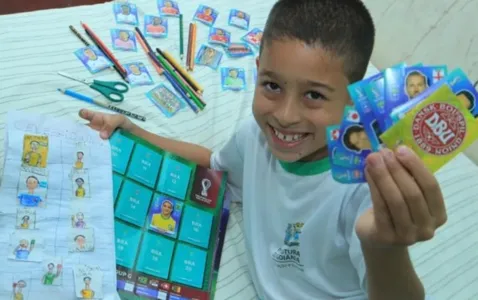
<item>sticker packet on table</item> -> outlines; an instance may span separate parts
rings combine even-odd
[[[339,166],[347,168],[360,169],[364,169],[366,159],[363,157],[355,153],[341,149],[338,147],[340,135],[340,125],[332,125],[327,127],[326,131],[327,137],[327,141],[329,158],[332,164],[332,165]]]
[[[75,265],[73,269],[75,292],[75,294],[78,299],[103,299],[103,273],[99,266],[89,265],[79,264],[81,265]]]
[[[361,124],[360,116],[356,109],[351,106],[346,106],[344,112],[343,119],[340,128],[340,134],[339,141],[337,145],[337,151],[351,154],[358,156],[364,159],[372,152],[372,147],[368,136],[362,123]]]
[[[47,176],[40,174],[24,170],[21,170],[19,178],[17,199],[20,206],[27,207],[46,207],[47,194],[48,186],[48,180]]]
[[[49,143],[48,136],[33,135],[25,134],[23,141],[23,147],[22,160],[23,166],[38,168],[46,168],[47,164],[48,153],[49,147]]]
[[[226,48],[225,49],[226,54],[230,57],[234,58],[238,58],[252,55],[255,53],[254,52],[250,45],[246,43],[230,43],[228,47]]]
[[[135,86],[152,85],[153,81],[151,76],[146,67],[143,63],[139,62],[132,62],[134,63],[129,63],[123,65],[126,71],[127,77],[129,81],[130,85]]]
[[[416,66],[411,66],[404,68],[392,68],[385,70],[384,74],[385,82],[385,113],[387,117],[386,122],[389,126],[392,124],[391,120],[387,121],[388,117],[394,108],[412,100],[434,84],[444,78],[447,74],[447,67],[443,65],[431,66],[425,66],[420,65]]]
[[[461,68],[459,68],[454,70],[439,82],[435,84],[430,88],[419,96],[412,100],[394,109],[390,115],[391,120],[395,123],[404,117],[406,113],[419,103],[424,100],[444,84],[448,85],[462,103],[464,107],[468,109],[476,119],[478,115],[478,105],[477,101],[478,97],[478,93],[473,84],[468,78]]]
[[[478,139],[478,124],[469,111],[465,108],[460,100],[453,92],[448,85],[443,85],[412,109],[398,122],[381,135],[381,139],[388,148],[392,149],[400,145],[405,145],[412,149],[422,160],[427,168],[431,171],[435,172]]]
[[[245,70],[242,68],[228,68],[224,67],[226,68],[221,68],[221,81],[222,89],[224,90],[228,90],[239,91],[244,90],[246,86],[245,77]]]
[[[211,26],[215,23],[216,20],[219,12],[211,7],[204,5],[199,5],[198,9],[196,11],[193,19],[198,21],[206,25]]]
[[[115,17],[116,23],[119,24],[138,25],[138,13],[136,5],[131,3],[119,3],[115,2],[114,4],[113,2],[113,9]]]
[[[110,31],[112,43],[113,45],[113,49],[117,50],[130,51],[137,51],[137,47],[135,34],[133,31],[121,29],[111,29]]]
[[[255,28],[250,31],[244,36],[241,39],[250,44],[254,47],[258,49],[260,47],[261,39],[262,41],[263,32],[262,30],[258,28]]]
[[[368,98],[364,87],[381,75],[379,74],[370,77],[361,81],[356,82],[348,86],[347,88],[352,100],[355,105],[355,108],[358,113],[360,118],[360,122],[363,126],[364,130],[368,137],[373,151],[379,151],[381,147],[381,142],[379,138],[382,132],[379,126],[378,121],[373,111],[370,99]]]
[[[248,30],[250,22],[250,15],[242,11],[235,9],[231,9],[229,16],[228,23],[230,26],[234,26],[243,29]]]
[[[163,113],[167,117],[169,118],[173,116],[180,110],[184,107],[184,102],[174,93],[163,84],[160,84],[146,94],[147,98],[151,100]]]
[[[74,53],[76,56],[89,71],[93,74],[109,68],[109,67],[113,65],[111,61],[107,58],[104,55],[97,47],[93,46],[89,46],[87,47],[81,48],[75,51]]]
[[[144,18],[144,35],[149,37],[160,38],[164,38],[168,36],[168,21],[166,18],[159,16],[149,15],[145,15]]]
[[[231,37],[231,33],[228,31],[221,28],[213,27],[210,30],[208,37],[208,42],[211,44],[218,45],[226,47],[230,44]]]
[[[200,65],[207,66],[216,71],[221,61],[223,54],[222,52],[206,45],[201,45],[200,49],[199,49],[195,59],[195,64]]]
[[[179,16],[180,12],[180,10],[177,2],[176,1],[168,0],[158,0],[157,3],[158,10],[161,15],[168,16]]]

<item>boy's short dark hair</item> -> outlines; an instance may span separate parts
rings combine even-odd
[[[341,58],[344,63],[344,72],[351,83],[361,80],[364,76],[374,47],[375,29],[372,18],[368,10],[360,0],[279,0],[272,8],[265,26],[262,41],[262,45],[285,38],[297,39],[309,45],[319,46],[332,55]]]

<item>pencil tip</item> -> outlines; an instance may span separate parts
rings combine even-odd
[[[64,93],[64,91],[62,89],[58,88],[57,90],[62,93]]]

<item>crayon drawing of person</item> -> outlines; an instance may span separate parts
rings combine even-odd
[[[405,87],[406,93],[410,100],[416,97],[428,87],[428,82],[426,76],[421,73],[417,71],[411,71],[407,76],[405,82]]]
[[[23,229],[29,229],[30,225],[30,216],[26,215],[22,217],[22,223],[20,224],[20,228]]]
[[[160,213],[157,213],[153,214],[151,222],[151,226],[160,230],[168,232],[174,232],[176,228],[176,222],[172,217],[173,210],[174,210],[172,202],[168,200],[164,200],[161,205],[161,209]]]
[[[134,42],[130,39],[130,35],[127,31],[121,30],[118,34],[118,38],[115,39],[114,43],[116,47],[122,49],[131,50],[135,48],[135,46]]]
[[[359,152],[365,150],[369,150],[372,148],[368,137],[363,127],[358,125],[348,127],[344,133],[343,138],[343,143],[345,147],[352,151]]]
[[[172,5],[174,4],[170,1],[164,1],[164,5],[161,9],[161,12],[165,14],[175,15],[179,14],[179,10]]]
[[[228,87],[237,89],[242,87],[244,84],[244,82],[242,78],[238,77],[239,71],[236,69],[230,69],[228,73],[228,75],[225,79],[225,83],[224,84]]]
[[[131,64],[129,67],[129,71],[128,78],[131,84],[137,84],[135,85],[145,84],[149,83],[151,80],[148,74],[142,72],[140,67],[139,66],[135,64]]]
[[[86,223],[84,220],[84,214],[81,212],[79,212],[74,215],[71,216],[72,227],[77,228],[84,228],[86,227]]]
[[[73,240],[74,240],[76,249],[78,251],[82,251],[86,250],[86,242],[87,244],[86,238],[85,236],[80,234],[81,235],[76,235]]]
[[[76,154],[76,157],[75,168],[80,169],[84,168],[83,167],[83,162],[84,152],[80,151],[79,150]]]
[[[121,5],[121,12],[116,16],[117,18],[118,23],[119,22],[131,24],[136,24],[137,22],[136,16],[135,15],[131,13],[131,9],[129,5],[128,4],[125,4]]]
[[[83,51],[84,55],[87,59],[86,63],[89,68],[94,71],[101,70],[109,66],[110,64],[108,60],[103,56],[102,55],[98,55],[93,49],[89,48],[85,48]]]
[[[30,151],[27,152],[24,157],[23,160],[24,163],[30,166],[35,167],[41,166],[42,162],[42,156],[40,152],[39,151],[40,143],[37,141],[34,141],[34,140],[30,142]]]
[[[75,191],[75,196],[79,198],[81,198],[85,197],[86,191],[84,187],[83,188],[84,183],[85,183],[83,178],[80,177],[76,179],[75,182],[77,185],[77,187]]]
[[[41,280],[44,285],[53,285],[55,279],[59,277],[61,274],[62,269],[62,265],[60,264],[57,265],[56,268],[57,269],[55,273],[55,264],[53,263],[49,263],[47,267],[47,272],[42,276],[42,280]]]
[[[236,14],[231,17],[230,22],[232,24],[242,28],[247,28],[248,26],[248,22],[245,18],[245,16],[244,12],[238,11],[237,10]]]
[[[204,21],[208,23],[212,23],[214,21],[213,12],[211,8],[207,7],[203,7],[203,11],[197,14],[197,18]]]
[[[216,29],[214,34],[211,36],[211,40],[222,43],[227,43],[228,41],[227,37],[222,29]]]
[[[85,286],[81,291],[82,298],[85,299],[93,299],[95,295],[95,293],[91,288],[90,286],[91,282],[91,277],[87,277],[89,276],[83,278],[83,283],[84,281]]]
[[[13,252],[14,256],[15,254],[15,259],[20,260],[28,260],[29,254],[33,251],[35,243],[35,240],[31,240],[29,243],[29,241],[25,239],[21,239],[19,242],[18,246],[16,246]]]
[[[146,26],[146,31],[152,35],[154,35],[158,36],[164,34],[166,31],[166,27],[162,25],[163,21],[161,18],[156,16],[152,18],[152,22]]]
[[[23,206],[32,207],[41,206],[43,202],[41,197],[36,194],[36,189],[38,188],[39,184],[39,179],[35,176],[31,175],[26,178],[26,184],[27,190],[23,192],[18,195],[19,204]]]
[[[20,280],[15,283],[13,283],[13,299],[16,300],[24,300],[23,290],[27,285],[25,281],[24,280]]]

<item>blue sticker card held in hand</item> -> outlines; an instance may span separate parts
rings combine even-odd
[[[139,144],[135,147],[127,174],[128,177],[137,181],[151,188],[154,188],[159,171],[162,159],[162,155],[143,145]]]
[[[187,285],[198,288],[203,288],[204,273],[206,264],[207,252],[198,249],[188,245],[180,243],[178,243],[175,253],[173,264],[171,277],[170,279],[174,282]]]
[[[342,150],[337,147],[340,134],[340,125],[332,125],[328,126],[326,131],[327,137],[328,153],[331,164],[338,166],[357,168],[363,168],[365,165],[365,158],[350,151],[346,151]]]
[[[113,170],[124,175],[134,146],[134,141],[124,136],[117,130],[110,138],[110,142],[112,155],[112,162]]]
[[[129,180],[126,180],[123,185],[118,201],[115,211],[115,217],[119,218],[123,220],[138,226],[143,227],[147,213],[151,199],[152,195],[152,191],[144,187]]]
[[[116,263],[127,268],[133,268],[134,263],[140,241],[141,235],[141,231],[137,229],[127,225],[121,222],[115,221],[115,229]]]
[[[196,208],[192,206],[186,206],[184,213],[183,220],[181,224],[181,232],[180,230],[179,240],[187,242],[203,248],[208,248],[209,244],[210,237],[212,224],[213,220],[213,215],[206,211]]]
[[[160,176],[158,187],[158,191],[169,195],[184,201],[188,187],[192,170],[189,166],[182,163],[172,158],[168,157],[164,161]]]
[[[174,248],[174,242],[168,239],[152,233],[148,232],[144,236],[136,268],[139,272],[143,272],[167,280],[169,272]]]

